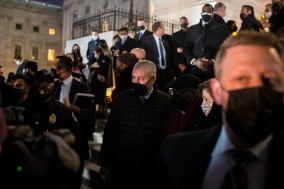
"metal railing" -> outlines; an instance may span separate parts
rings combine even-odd
[[[130,32],[135,33],[138,31],[136,27],[137,20],[143,17],[148,25],[149,30],[151,30],[151,25],[156,21],[163,21],[166,29],[165,33],[170,34],[174,33],[180,29],[179,23],[173,20],[169,20],[157,17],[156,15],[152,16],[136,12],[120,9],[115,6],[113,9],[103,10],[105,11],[100,11],[92,15],[87,16],[79,19],[75,19],[73,23],[73,30],[72,35],[73,39],[79,38],[90,35],[92,30],[98,30],[101,34],[101,32],[114,31],[118,31],[122,27],[127,27]]]

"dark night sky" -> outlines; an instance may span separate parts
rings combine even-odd
[[[63,1],[65,0],[35,0],[37,1],[51,4],[56,5],[62,6],[63,5]]]

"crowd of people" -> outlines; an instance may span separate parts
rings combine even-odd
[[[88,62],[84,64],[79,44],[74,44],[70,52],[56,57],[51,70],[45,69],[38,70],[37,62],[24,60],[20,55],[14,58],[19,68],[6,79],[2,77],[0,87],[1,96],[0,127],[0,154],[1,175],[21,181],[8,184],[13,188],[24,186],[31,188],[79,189],[85,162],[90,156],[88,142],[95,130],[97,119],[107,119],[102,143],[98,158],[98,162],[106,189],[119,188],[169,188],[174,189],[189,188],[215,189],[219,188],[266,189],[282,187],[282,175],[278,174],[284,166],[282,162],[284,155],[280,150],[284,145],[283,125],[284,101],[284,61],[283,32],[284,0],[274,0],[264,8],[268,22],[262,23],[255,18],[253,6],[243,5],[240,11],[241,26],[239,30],[234,20],[225,21],[226,5],[220,1],[214,5],[204,4],[201,9],[201,18],[199,23],[190,26],[186,16],[180,18],[180,30],[171,35],[165,34],[165,24],[161,21],[155,21],[149,31],[145,19],[138,19],[137,26],[139,31],[133,38],[128,35],[128,30],[125,26],[120,28],[112,46],[108,46],[105,39],[99,38],[99,32],[93,29],[86,53]],[[109,112],[107,112],[106,91],[111,86],[115,86]],[[41,183],[49,181],[45,186]]]

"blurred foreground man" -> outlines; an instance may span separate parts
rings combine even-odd
[[[284,188],[283,180],[284,176],[278,173],[284,169],[284,152],[282,151],[284,144],[283,121],[280,116],[283,116],[284,75],[283,68],[284,52],[278,40],[270,34],[260,34],[256,32],[243,32],[234,37],[229,37],[221,47],[217,55],[215,67],[215,72],[216,78],[211,80],[211,86],[214,97],[217,104],[222,106],[223,110],[223,124],[207,130],[174,135],[166,139],[163,144],[161,150],[161,167],[163,178],[161,184],[166,185],[162,188],[190,188],[215,189],[224,188],[263,189]]]

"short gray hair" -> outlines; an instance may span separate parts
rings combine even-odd
[[[144,67],[148,70],[146,71],[147,73],[147,77],[149,78],[153,76],[157,77],[156,76],[157,72],[157,68],[155,64],[151,61],[147,60],[141,60],[139,61],[134,65],[133,69],[138,69],[142,67]]]

